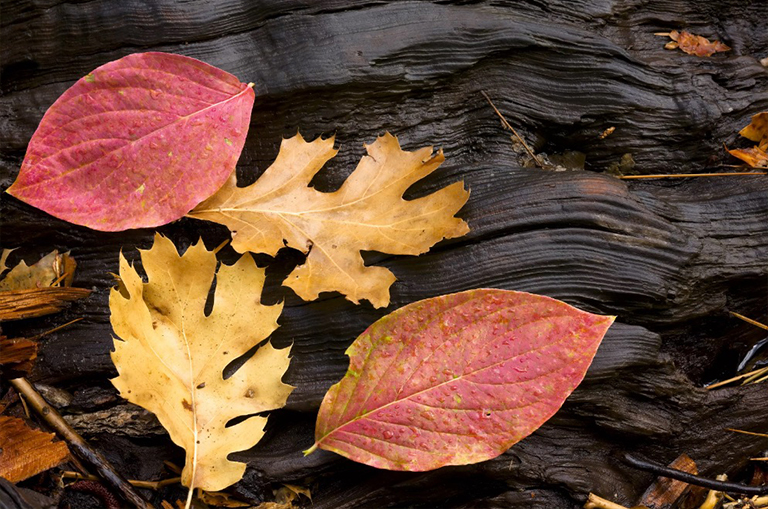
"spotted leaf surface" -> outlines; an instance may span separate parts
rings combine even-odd
[[[101,66],[75,83],[47,111],[30,142],[17,179],[6,192],[25,202],[63,220],[105,231],[158,226],[178,219],[222,186],[234,169],[244,143],[254,99],[253,89],[225,71],[188,57],[157,52],[133,54]]]
[[[142,252],[142,263],[148,279],[146,283],[121,254],[120,263],[120,288],[111,290],[109,302],[112,325],[116,334],[112,358],[119,375],[111,381],[124,398],[155,413],[175,443],[186,450],[186,462],[181,476],[183,485],[211,491],[221,490],[241,479],[246,467],[243,462],[227,459],[230,453],[251,448],[262,438],[267,418],[259,414],[283,406],[293,388],[280,381],[289,365],[289,348],[276,349],[268,342],[259,347],[252,356],[228,378],[224,379],[224,370],[233,361],[267,338],[276,328],[282,305],[264,306],[260,302],[264,273],[247,253],[231,266],[222,264],[216,272],[216,256],[200,242],[190,247],[181,257],[170,240],[156,234],[153,248]],[[205,307],[215,274],[216,284],[212,309],[206,314]],[[251,416],[232,425],[233,418]]]
[[[583,378],[602,339],[615,318],[588,313],[551,298],[506,290],[480,289],[418,301],[379,319],[349,346],[350,367],[344,378],[327,392],[319,412],[313,448],[323,448],[377,468],[397,470],[424,471],[447,465],[471,464],[495,457],[548,421]]]

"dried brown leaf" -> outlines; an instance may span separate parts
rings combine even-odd
[[[768,168],[768,153],[759,147],[756,146],[745,149],[728,149],[728,152],[733,156],[745,162],[749,167],[763,169]]]
[[[0,476],[14,483],[21,481],[58,465],[68,457],[69,452],[65,443],[60,441],[56,442],[51,441],[55,435],[31,429],[21,419],[5,416],[0,416]]]
[[[723,52],[728,51],[732,48],[719,41],[711,41],[701,36],[695,35],[684,30],[680,31],[673,30],[667,34],[675,42],[670,42],[665,45],[665,49],[674,49],[678,48],[688,54],[703,57],[708,57],[717,52]]]
[[[758,142],[758,147],[764,152],[768,147],[768,112],[762,112],[753,116],[750,124],[744,128],[739,133],[740,135],[752,141]]]

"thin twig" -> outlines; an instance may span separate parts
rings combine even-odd
[[[728,428],[725,430],[729,431],[744,434],[761,437],[762,438],[768,438],[768,434],[763,433],[753,432],[743,430]]]
[[[690,484],[720,491],[732,492],[750,495],[768,495],[768,486],[746,486],[742,484],[730,482],[724,482],[702,477],[658,464],[636,458],[630,454],[626,454],[625,459],[630,465],[638,469],[648,471],[660,476],[678,480]]]
[[[543,168],[543,164],[521,136],[518,133],[509,123],[498,109],[494,104],[488,95],[485,91],[480,91],[487,100],[496,113],[500,118],[504,126],[510,130],[520,142],[523,146],[529,155],[540,168]]]
[[[766,325],[754,320],[735,312],[729,312],[732,316],[736,317],[746,322],[763,329],[768,331],[768,325]]]
[[[712,384],[705,388],[709,390],[721,387],[722,386],[745,378],[749,378],[757,374],[757,376],[762,376],[763,373],[768,373],[768,367],[765,367],[739,375],[723,381]]]
[[[700,177],[738,176],[753,175],[768,175],[768,172],[730,172],[724,173],[708,173],[686,174],[664,174],[642,175],[630,175],[617,177],[620,179],[645,179],[668,178],[677,178]]]
[[[589,493],[588,500],[583,507],[586,509],[628,509],[624,506],[620,505],[598,496],[593,494],[594,493]]]
[[[49,405],[31,384],[24,378],[10,380],[10,384],[23,396],[34,410],[68,443],[70,450],[89,463],[93,465],[97,472],[108,485],[121,493],[124,498],[140,509],[152,509],[151,505],[138,494],[122,475],[118,473],[102,454],[95,450],[76,432],[72,429],[55,409]]]
[[[31,337],[28,339],[36,340],[42,338],[42,337],[58,331],[62,329],[79,321],[83,320],[83,317],[79,317],[68,322],[64,324]]]
[[[137,488],[141,488],[158,490],[164,486],[181,483],[181,477],[174,477],[172,478],[165,479],[158,481],[127,480],[128,483]],[[99,477],[92,475],[83,475],[77,472],[65,471],[60,474],[62,479],[84,480],[95,481],[101,481]]]

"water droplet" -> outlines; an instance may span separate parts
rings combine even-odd
[[[151,149],[157,149],[159,148],[159,144],[157,141],[153,140],[151,141],[150,141],[149,145]]]
[[[513,368],[515,369],[514,370],[519,373],[525,373],[529,370],[524,366],[517,366]]]
[[[456,391],[458,390],[458,386],[454,384],[455,385],[451,385],[450,388],[451,391]]]
[[[390,440],[388,439],[392,439],[394,435],[392,431],[388,430],[385,430],[383,434],[384,438]]]
[[[151,90],[150,91],[150,95],[153,99],[157,99],[161,94],[161,93],[159,90],[153,89]]]
[[[434,374],[432,377],[431,375],[429,379],[431,383],[436,383],[438,379],[437,378]]]

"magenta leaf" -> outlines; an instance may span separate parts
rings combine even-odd
[[[6,192],[25,202],[61,219],[102,231],[115,231],[133,228],[158,226],[178,219],[220,188],[234,170],[245,140],[255,95],[252,88],[225,71],[188,57],[163,53],[133,54],[101,66],[74,84],[48,109],[30,142],[17,179]]]
[[[526,293],[489,289],[479,289],[428,299],[405,306],[375,322],[349,346],[350,367],[344,378],[329,389],[320,407],[313,449],[320,447],[374,467],[395,470],[425,471],[448,465],[469,464],[496,457],[548,421],[582,380],[602,339],[615,317],[590,314],[555,299]]]

